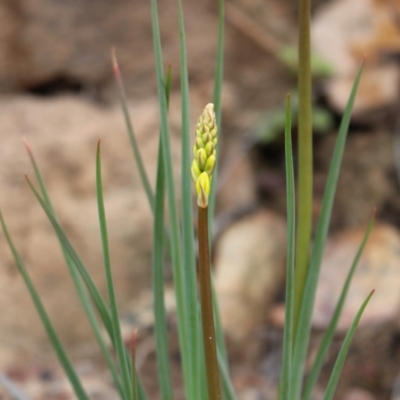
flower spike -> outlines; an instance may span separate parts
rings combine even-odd
[[[195,143],[193,147],[193,153],[194,159],[191,168],[191,173],[198,198],[197,202],[199,207],[206,208],[208,205],[208,199],[210,194],[212,174],[215,168],[216,160],[217,130],[216,119],[214,111],[214,105],[210,103],[206,105],[199,118],[196,127],[196,136]]]

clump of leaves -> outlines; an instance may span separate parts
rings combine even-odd
[[[155,334],[160,392],[162,400],[172,400],[174,396],[170,373],[166,316],[164,301],[164,268],[165,254],[169,257],[172,265],[183,376],[186,398],[192,400],[234,400],[235,395],[229,373],[226,350],[216,301],[213,294],[210,267],[209,229],[214,215],[218,143],[216,134],[221,124],[221,92],[223,71],[224,3],[219,0],[219,26],[213,103],[206,106],[195,129],[191,129],[189,117],[189,87],[184,22],[182,4],[178,1],[181,60],[180,58],[182,105],[181,211],[177,206],[168,119],[171,70],[164,71],[156,0],[151,0],[151,9],[160,120],[160,128],[156,185],[153,189],[146,173],[126,104],[126,98],[117,59],[113,53],[113,66],[134,156],[153,215],[152,287],[155,321]],[[287,217],[288,229],[286,279],[286,306],[282,369],[278,396],[280,400],[309,400],[334,334],[355,268],[373,225],[372,219],[352,265],[334,313],[304,387],[303,386],[304,369],[311,329],[311,317],[323,251],[326,242],[336,186],[352,109],[361,74],[361,68],[357,77],[346,108],[337,138],[314,242],[311,247],[312,167],[311,58],[310,53],[310,0],[300,0],[298,72],[299,76],[298,137],[298,196],[296,200],[291,137],[292,113],[289,94],[287,97],[284,122],[287,193]],[[130,349],[125,347],[121,332],[111,265],[102,182],[101,153],[99,140],[96,156],[97,205],[107,287],[107,299],[103,298],[60,224],[31,148],[26,144],[37,182],[37,187],[27,177],[27,182],[51,223],[58,238],[69,271],[99,347],[110,371],[117,391],[122,400],[146,400],[147,396],[135,368],[135,353],[136,333],[132,336]],[[56,353],[79,399],[87,400],[88,396],[81,381],[59,339],[0,213],[0,222],[18,268],[27,287]],[[325,392],[324,400],[332,399],[356,327],[371,296],[372,291],[360,308],[344,340]],[[193,197],[191,179],[195,182],[198,210],[199,275],[196,272]],[[165,224],[164,205],[166,199],[169,225]],[[107,346],[103,333],[104,328],[113,348]]]

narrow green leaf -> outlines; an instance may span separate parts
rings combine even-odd
[[[212,284],[213,304],[213,309],[215,322],[215,326],[217,345],[218,350],[221,355],[221,360],[224,360],[224,366],[229,375],[229,368],[227,358],[227,352],[221,318],[217,297],[214,284],[215,279],[214,276],[213,271],[211,271]]]
[[[354,335],[358,324],[365,309],[374,292],[374,289],[368,296],[360,308],[344,340],[336,361],[331,375],[324,396],[324,400],[332,400],[334,395],[341,372],[346,359],[349,348]]]
[[[328,233],[329,225],[340,168],[342,158],[353,106],[362,71],[362,66],[358,73],[355,81],[344,113],[337,138],[329,172],[322,204],[321,213],[318,223],[306,283],[301,309],[293,356],[293,399],[290,400],[295,400],[300,398],[304,368],[310,336],[312,312],[322,257]]]
[[[198,293],[197,286],[195,244],[193,223],[194,219],[193,214],[193,198],[191,172],[190,173],[192,158],[191,143],[189,82],[188,75],[186,44],[183,9],[181,0],[177,1],[178,7],[180,42],[180,64],[181,86],[182,99],[181,103],[182,111],[182,124],[181,147],[182,160],[181,163],[181,193],[182,215],[182,247],[183,251],[182,258],[185,266],[184,271],[186,275],[185,279],[186,283],[186,299],[188,310],[188,337],[186,340],[192,345],[187,349],[190,353],[186,355],[189,361],[190,371],[186,376],[191,380],[186,382],[189,398],[195,400],[201,400],[205,394],[204,388],[199,377],[204,372],[204,361],[201,342],[201,329],[198,302]]]
[[[156,187],[155,208],[152,253],[152,280],[153,302],[156,329],[155,330],[158,375],[162,400],[172,400],[173,396],[171,382],[168,343],[168,336],[167,319],[165,310],[164,291],[164,265],[163,260],[164,238],[164,195],[165,191],[164,184],[164,171],[162,151],[160,137],[158,160]]]
[[[98,311],[109,336],[113,344],[115,343],[112,327],[111,318],[108,308],[101,295],[100,292],[88,273],[86,268],[80,259],[69,240],[48,206],[28,178],[26,177],[28,184],[47,216],[64,248],[67,252],[73,263],[77,268],[93,300],[97,310]]]
[[[126,355],[126,351],[121,333],[120,324],[112,274],[108,240],[107,226],[105,212],[102,182],[101,166],[100,139],[97,146],[96,163],[96,190],[98,207],[98,211],[102,244],[105,274],[106,280],[108,297],[111,313],[111,321],[117,356],[122,376],[122,380],[124,392],[129,398],[133,398],[133,391],[129,364]]]
[[[217,354],[220,374],[222,387],[222,391],[223,399],[226,400],[236,400],[236,397],[226,364],[225,355],[221,352],[219,348],[217,346]]]
[[[299,0],[299,40],[298,44],[299,54],[298,85],[299,101],[298,124],[298,194],[297,198],[298,202],[297,210],[298,220],[296,238],[295,296],[294,301],[294,326],[293,328],[295,336],[298,329],[300,310],[302,304],[309,264],[312,224],[313,184],[313,170],[312,113],[312,90],[311,67],[310,21],[311,17],[311,0]]]
[[[148,201],[154,217],[154,207],[155,195],[152,190],[149,181],[148,175],[144,167],[140,150],[136,140],[128,110],[124,86],[116,55],[113,48],[112,54],[112,58],[114,74],[116,78],[121,103],[129,137],[135,161],[138,168],[142,184],[145,190]],[[171,84],[171,66],[168,66],[165,88],[166,93],[168,93],[167,104],[169,106],[169,96]],[[164,245],[169,253],[170,248],[170,242],[168,230],[164,228],[165,232]]]
[[[287,201],[287,249],[286,272],[286,303],[284,332],[282,373],[280,383],[280,398],[283,400],[291,400],[292,371],[292,360],[293,332],[293,315],[294,293],[295,246],[295,237],[296,233],[295,218],[295,189],[293,163],[292,143],[291,136],[291,118],[290,95],[288,95],[286,101],[286,115],[285,138],[285,150]]]
[[[133,124],[132,124],[127,106],[126,96],[121,74],[117,60],[115,50],[113,48],[112,53],[113,72],[117,83],[119,96],[124,117],[133,153],[136,163],[138,167],[139,173],[150,207],[154,212],[154,196],[143,161],[138,144],[137,145],[136,137],[134,133]]]
[[[312,392],[318,379],[324,361],[335,334],[337,325],[342,311],[353,276],[364,249],[373,227],[375,219],[375,212],[369,223],[362,241],[353,261],[342,289],[341,293],[330,322],[325,332],[317,353],[317,355],[310,372],[307,381],[303,397],[303,400],[307,400],[311,399]]]
[[[134,400],[139,400],[138,378],[138,375],[136,369],[136,345],[137,331],[134,331],[131,338],[130,342],[131,362],[131,367],[132,365],[131,372],[132,391],[132,395],[131,399]]]
[[[163,257],[164,241],[165,237],[164,232],[164,205],[165,191],[164,168],[162,145],[160,135],[159,142],[156,184],[154,216],[153,225],[152,268],[152,281],[153,303],[156,330],[155,330],[158,376],[162,400],[173,400],[172,383],[170,369],[168,339],[168,335],[167,318],[165,309],[164,290],[164,261]],[[171,68],[169,67],[166,80],[165,91],[168,107],[169,103],[171,77]]]
[[[116,387],[122,399],[125,399],[123,392],[121,381],[110,352],[104,340],[102,331],[97,320],[97,318],[87,293],[77,270],[63,245],[59,239],[60,246],[62,250],[69,272],[70,273],[81,303],[83,307],[97,342],[113,378]],[[56,220],[58,220],[53,207],[41,172],[35,159],[32,149],[26,140],[23,140],[32,164],[36,178],[39,184],[42,195],[45,202]]]
[[[181,239],[180,234],[180,228],[173,173],[173,164],[169,131],[167,103],[165,96],[165,89],[164,78],[161,43],[158,19],[157,4],[157,0],[151,0],[151,14],[153,34],[153,42],[155,58],[156,70],[161,130],[161,138],[163,154],[164,168],[171,236],[171,255],[178,319],[178,329],[185,382],[191,383],[191,370],[189,354],[190,354],[190,347],[188,326],[189,316],[187,300],[186,275],[182,261]],[[191,393],[186,386],[186,397],[190,398]]]
[[[0,222],[8,244],[11,250],[20,273],[26,285],[43,325],[56,353],[59,360],[73,388],[76,395],[79,400],[89,400],[89,399],[71,362],[61,343],[45,309],[26,269],[21,257],[16,248],[12,240],[3,218],[1,211],[0,212]]]
[[[217,125],[221,131],[222,111],[222,91],[224,67],[224,47],[225,25],[225,9],[224,0],[218,0],[218,36],[216,56],[216,62],[214,79],[213,102]],[[217,158],[216,168],[213,176],[211,193],[209,199],[209,225],[212,232],[212,223],[214,218],[215,210],[216,194],[219,164]],[[220,134],[217,146],[219,147],[221,144],[222,135]],[[220,152],[217,151],[217,157]]]

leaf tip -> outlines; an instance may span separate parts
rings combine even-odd
[[[30,158],[31,157],[32,159],[33,155],[32,149],[25,136],[23,136],[22,139],[23,144]]]
[[[133,358],[134,359],[136,351],[137,338],[137,334],[138,330],[136,328],[133,332],[129,341],[129,348],[131,355]]]
[[[113,72],[116,79],[120,79],[121,77],[121,75],[117,59],[116,54],[116,49],[117,48],[113,47],[111,49],[111,55]]]

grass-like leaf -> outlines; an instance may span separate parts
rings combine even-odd
[[[374,213],[367,227],[365,234],[353,261],[347,276],[330,322],[325,332],[317,353],[316,357],[308,377],[303,397],[303,400],[307,400],[311,399],[312,392],[318,379],[321,370],[327,353],[334,337],[337,325],[342,311],[353,276],[364,249],[374,225],[376,211]]]
[[[368,296],[363,303],[360,308],[346,335],[336,361],[328,383],[324,396],[324,400],[332,400],[334,395],[341,372],[346,359],[349,347],[356,330],[357,326],[366,307],[374,292],[374,289]]]
[[[128,360],[130,359],[126,355],[126,351],[121,333],[118,311],[112,274],[108,240],[107,226],[105,212],[102,182],[101,163],[100,140],[98,143],[96,157],[96,189],[99,220],[102,244],[105,274],[107,287],[108,299],[110,304],[112,329],[115,342],[115,347],[119,365],[121,371],[123,387],[125,395],[129,398],[133,398],[133,391],[130,368],[135,368],[134,366],[130,366]]]
[[[182,248],[183,252],[182,257],[184,266],[186,293],[186,299],[188,310],[188,340],[191,344],[190,352],[187,356],[190,364],[191,371],[188,375],[191,381],[188,385],[191,392],[190,398],[194,400],[201,400],[205,395],[204,387],[199,378],[204,371],[204,359],[202,350],[200,317],[199,315],[196,264],[194,232],[193,223],[193,198],[191,172],[190,173],[192,159],[191,142],[190,115],[190,103],[187,59],[183,9],[181,0],[177,1],[179,21],[180,53],[180,61],[181,93],[182,97],[181,106],[182,120],[181,149],[182,158],[181,167],[181,193],[182,215]]]
[[[312,122],[312,95],[311,58],[310,27],[311,21],[311,0],[299,0],[299,34],[298,51],[299,55],[298,76],[299,109],[298,116],[298,181],[297,210],[298,220],[296,236],[295,296],[294,301],[294,335],[296,335],[298,329],[300,313],[309,265],[312,225],[313,183],[313,155]]]
[[[292,375],[293,325],[294,282],[295,258],[295,237],[296,233],[295,216],[295,189],[293,163],[292,143],[291,136],[291,116],[290,97],[288,94],[286,102],[285,150],[287,201],[287,244],[286,267],[286,303],[283,348],[283,361],[279,395],[282,400],[290,400],[291,396]]]
[[[225,9],[224,0],[218,0],[218,35],[216,57],[216,62],[214,78],[213,101],[216,118],[216,122],[219,129],[221,128],[222,114],[222,91],[224,68],[224,47],[225,25]],[[211,231],[215,211],[216,193],[219,164],[218,158],[213,176],[211,193],[209,199],[209,224]],[[221,146],[221,135],[219,135],[219,141],[217,146]],[[217,150],[217,158],[219,153]]]
[[[178,329],[185,384],[186,397],[190,398],[192,391],[192,381],[191,374],[192,370],[190,353],[192,344],[190,340],[189,314],[187,300],[186,275],[182,261],[182,247],[180,233],[180,228],[173,173],[173,166],[168,119],[168,108],[165,96],[165,90],[164,75],[161,43],[158,18],[157,4],[157,0],[151,0],[151,14],[153,34],[153,41],[156,69],[156,77],[158,92],[161,132],[161,139],[163,154],[164,168],[171,237],[171,255],[178,320]]]
[[[322,257],[327,237],[337,183],[339,175],[341,162],[342,158],[353,106],[362,71],[362,66],[358,73],[351,92],[342,120],[336,142],[323,199],[321,213],[318,223],[308,271],[304,295],[302,301],[298,329],[296,335],[293,353],[293,396],[291,400],[300,399],[305,360],[307,353],[310,335],[312,313]]]
[[[97,342],[106,362],[114,381],[114,383],[122,399],[125,399],[120,378],[110,352],[104,340],[103,334],[90,300],[81,278],[68,253],[60,241],[59,241],[69,272],[71,276],[80,300],[93,332]],[[39,168],[30,145],[24,139],[24,144],[27,150],[30,160],[44,200],[56,219],[57,218],[41,172]]]
[[[138,377],[136,369],[136,347],[137,329],[132,335],[130,342],[131,362],[131,367],[132,365],[131,372],[132,391],[132,395],[131,399],[134,400],[138,400],[140,399],[139,395],[138,382]]]
[[[110,313],[108,308],[102,297],[100,292],[96,285],[93,281],[86,268],[73,247],[62,228],[43,199],[28,178],[26,178],[29,185],[33,193],[43,209],[54,229],[58,238],[61,242],[63,247],[67,252],[73,263],[78,270],[92,298],[110,338],[113,344],[115,345],[115,343]]]
[[[153,307],[156,327],[155,332],[158,375],[162,400],[172,400],[173,396],[169,360],[169,356],[167,318],[165,309],[164,290],[164,261],[163,252],[165,244],[163,240],[167,237],[164,234],[164,208],[165,190],[164,167],[162,145],[160,135],[159,142],[156,184],[153,229],[152,262],[152,281]],[[165,93],[168,107],[169,103],[171,81],[171,67],[169,67],[167,73],[165,88]]]
[[[154,194],[149,181],[138,144],[137,145],[136,137],[134,133],[133,125],[131,121],[127,106],[126,96],[121,74],[117,60],[116,56],[115,49],[112,49],[112,56],[113,70],[115,78],[117,83],[119,96],[124,117],[133,153],[135,159],[138,167],[139,173],[150,207],[154,212]]]
[[[222,387],[222,395],[224,400],[236,400],[236,396],[233,387],[229,374],[229,370],[228,370],[226,361],[225,356],[221,351],[219,347],[218,346],[218,341],[217,343],[217,353],[219,369]]]
[[[49,336],[51,342],[58,358],[71,384],[76,395],[79,400],[89,400],[89,399],[71,362],[52,324],[28,273],[20,255],[15,246],[12,240],[0,210],[0,221],[5,237],[14,257],[18,269],[27,287],[33,302],[48,336]]]
[[[164,201],[165,193],[164,170],[163,155],[160,138],[159,146],[156,184],[155,211],[154,217],[153,234],[152,259],[152,281],[153,305],[156,327],[155,332],[158,375],[162,400],[172,400],[173,398],[169,361],[168,338],[167,319],[165,310],[164,291],[164,264],[163,260],[164,238]]]

